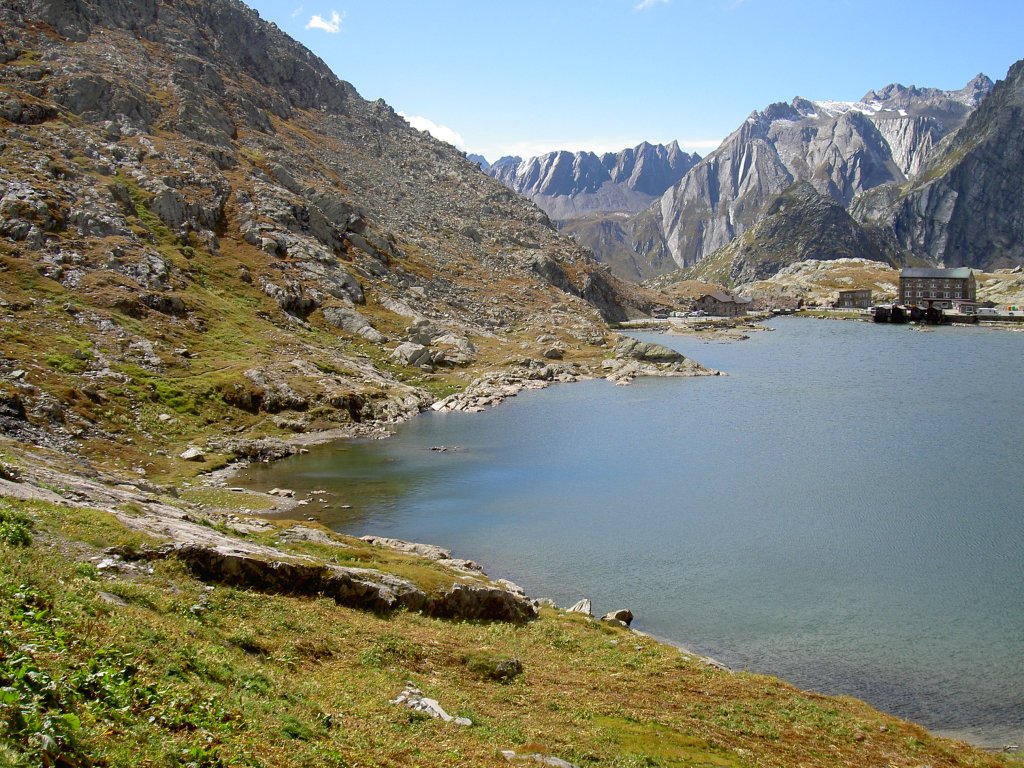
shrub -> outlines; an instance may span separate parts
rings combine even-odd
[[[31,519],[26,515],[4,506],[0,506],[0,541],[9,546],[29,546],[32,542],[31,534],[32,526]]]
[[[506,683],[512,680],[523,672],[523,666],[521,661],[515,658],[499,657],[488,654],[472,654],[464,657],[463,662],[469,670],[485,679]]]

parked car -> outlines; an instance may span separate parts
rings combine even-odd
[[[689,313],[688,317],[702,317],[707,316],[707,312],[703,310],[696,310]]]

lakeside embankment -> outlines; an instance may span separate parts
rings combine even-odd
[[[854,694],[934,728],[973,726],[974,738],[990,746],[1020,742],[1013,683],[1019,621],[1003,607],[1015,605],[1013,546],[1021,526],[999,511],[1016,496],[1020,483],[1001,469],[1020,452],[1004,438],[1002,423],[1019,424],[1019,411],[1000,409],[996,424],[977,406],[971,416],[998,452],[979,463],[951,457],[976,482],[957,482],[940,467],[951,466],[941,445],[924,452],[875,452],[871,436],[903,423],[892,418],[912,403],[966,384],[962,400],[977,405],[1002,396],[985,378],[934,375],[920,383],[921,355],[1011,375],[1019,337],[965,329],[923,335],[860,323],[809,323],[779,319],[748,342],[719,344],[645,335],[730,372],[728,380],[649,381],[621,392],[598,380],[528,396],[478,418],[429,416],[402,427],[400,439],[323,450],[262,472],[253,481],[262,488],[288,484],[304,497],[311,489],[327,490],[304,510],[335,529],[439,542],[497,568],[498,573],[566,606],[587,595],[603,610],[630,605],[643,629],[678,639],[737,668],[767,671],[812,689]],[[977,595],[954,616],[938,608],[961,595]],[[1010,568],[999,578],[980,563],[1005,562]],[[893,520],[879,499],[894,499],[902,513]],[[852,371],[862,382],[855,388],[835,388]],[[458,446],[460,450],[437,454],[436,446]],[[970,519],[954,512],[974,508]]]
[[[528,624],[451,622],[430,611],[382,611],[373,593],[414,601],[466,581],[465,573],[328,532],[315,524],[263,520],[258,514],[291,500],[222,488],[154,486],[141,478],[130,483],[98,473],[84,478],[74,459],[38,448],[13,456],[5,443],[5,471],[0,487],[10,521],[21,515],[32,543],[2,548],[4,582],[3,611],[13,619],[0,664],[14,663],[54,681],[58,696],[40,701],[21,682],[14,685],[27,724],[4,733],[9,742],[32,750],[34,734],[49,735],[63,755],[118,765],[184,760],[197,765],[296,765],[325,760],[333,764],[506,765],[505,750],[587,764],[837,765],[858,764],[1003,766],[1003,760],[932,736],[919,727],[879,713],[861,702],[806,693],[773,678],[725,671],[624,629],[546,608]],[[449,712],[474,722],[464,729],[390,704],[410,681]],[[341,583],[358,583],[362,608],[338,601]],[[9,649],[32,645],[29,659],[10,654]],[[263,584],[253,581],[260,572],[283,576]],[[292,586],[297,582],[313,588],[305,596]]]
[[[9,620],[0,661],[5,684],[3,748],[5,757],[102,764],[277,765],[372,763],[378,765],[498,765],[535,755],[559,765],[707,764],[720,766],[872,764],[999,767],[1005,760],[940,738],[853,700],[803,692],[777,679],[727,670],[625,628],[546,607],[529,623],[453,622],[435,611],[396,610],[366,599],[371,576],[407,601],[400,585],[445,592],[453,582],[493,592],[479,573],[333,534],[315,525],[260,519],[241,510],[279,499],[224,489],[218,506],[132,488],[105,485],[102,478],[82,479],[56,460],[46,467],[7,468],[0,483],[6,524],[23,526],[29,541],[0,547],[0,607]],[[356,606],[323,589],[324,568],[336,575],[352,570],[363,579]],[[409,683],[463,726],[395,704]],[[35,695],[32,680],[52,680],[48,698]]]

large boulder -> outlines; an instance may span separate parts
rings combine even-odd
[[[354,307],[325,307],[322,312],[326,321],[331,325],[352,334],[361,336],[374,343],[382,343],[387,340],[385,336],[374,328]]]
[[[627,384],[637,377],[656,376],[687,376],[718,375],[717,371],[706,368],[675,351],[661,345],[625,337],[618,341],[614,349],[614,358],[603,361],[602,366],[606,372],[606,378],[617,384]]]
[[[487,620],[520,623],[535,619],[538,615],[538,610],[529,599],[496,586],[461,584],[456,583],[449,590],[438,597],[432,597],[422,611],[428,615],[444,618],[454,618],[466,620]]]
[[[665,346],[650,342],[645,342],[629,337],[623,337],[616,345],[614,349],[614,355],[619,358],[626,358],[644,362],[665,363],[680,362],[686,359],[682,354]]]

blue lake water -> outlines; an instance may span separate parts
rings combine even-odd
[[[525,393],[483,414],[428,414],[402,426],[394,439],[336,444],[249,473],[252,486],[331,490],[327,503],[306,508],[337,530],[437,543],[484,564],[492,577],[505,577],[564,606],[590,596],[598,613],[629,606],[640,629],[716,658],[729,666],[774,674],[813,691],[854,695],[892,713],[985,745],[1024,742],[1024,334],[976,328],[941,328],[920,332],[904,326],[781,318],[745,341],[707,342],[681,336],[638,333],[729,374],[722,377],[639,380],[627,388],[593,381]],[[436,445],[458,446],[459,450],[430,451]]]

